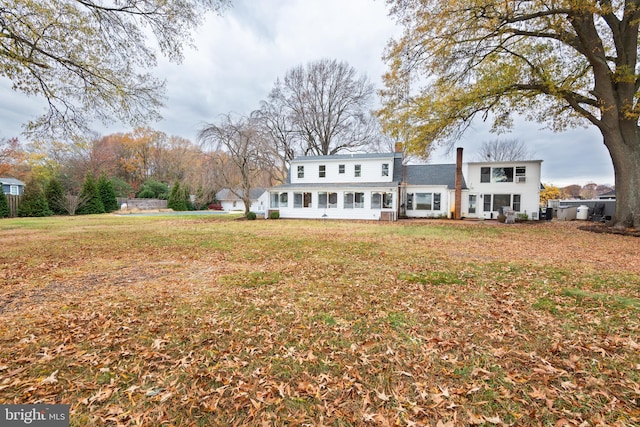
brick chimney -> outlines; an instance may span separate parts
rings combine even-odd
[[[462,184],[463,178],[462,171],[463,151],[463,147],[458,147],[456,151],[456,163],[455,186],[455,196],[454,215],[454,219],[459,220],[463,217],[461,215],[462,209]]]

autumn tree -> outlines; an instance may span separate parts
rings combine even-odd
[[[493,139],[495,140],[483,141],[477,153],[478,161],[491,161],[500,162],[524,160],[531,160],[533,155],[526,144],[522,140],[514,139]]]
[[[0,176],[11,176],[19,179],[22,178],[24,179],[26,174],[25,162],[26,154],[19,141],[17,138],[3,139],[0,139]]]
[[[508,128],[512,123],[512,114],[520,114],[529,119],[547,123],[556,131],[587,124],[597,127],[611,156],[615,172],[616,212],[611,223],[616,227],[640,227],[640,135],[638,124],[640,114],[638,66],[638,45],[640,6],[637,1],[615,2],[600,0],[575,1],[563,0],[552,2],[540,0],[529,1],[409,0],[387,0],[393,14],[405,29],[402,36],[391,42],[385,56],[389,66],[382,92],[384,103],[379,115],[390,132],[409,122],[413,130],[406,142],[413,151],[425,153],[435,144],[452,142],[466,130],[475,117],[492,118],[494,129]],[[405,85],[417,80],[420,84],[406,97]]]
[[[282,80],[277,80],[267,100],[263,102],[257,114],[272,135],[285,161],[290,160],[294,154],[315,155],[330,155],[345,151],[361,150],[369,144],[375,134],[375,120],[369,111],[373,100],[374,88],[366,76],[358,76],[356,70],[345,62],[325,59],[289,69]]]
[[[552,184],[544,184],[542,189],[540,191],[540,206],[544,207],[548,206],[548,200],[556,200],[561,199],[562,195],[561,189]]]
[[[230,115],[225,115],[216,123],[208,124],[199,131],[198,139],[206,146],[211,147],[219,153],[216,157],[218,161],[216,166],[220,174],[222,184],[243,201],[245,206],[245,215],[249,213],[251,204],[251,190],[258,187],[262,184],[261,179],[264,175],[263,160],[264,145],[268,143],[263,139],[256,123],[247,117],[234,117]]]
[[[26,125],[27,132],[63,136],[83,134],[94,119],[109,123],[116,119],[134,124],[141,124],[157,117],[165,84],[146,71],[156,66],[158,52],[175,62],[182,60],[184,46],[192,44],[191,33],[204,19],[206,12],[219,11],[227,4],[228,0],[185,0],[174,2],[159,0],[129,0],[121,2],[98,0],[59,0],[55,1],[25,0],[6,3],[0,7],[0,76],[10,79],[15,91],[43,97],[48,105],[47,113]]]

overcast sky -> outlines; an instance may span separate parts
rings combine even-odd
[[[232,112],[246,115],[259,107],[260,101],[266,98],[275,81],[293,67],[326,58],[345,61],[380,87],[385,66],[381,59],[387,40],[400,33],[392,18],[388,17],[385,2],[380,0],[233,0],[233,7],[220,16],[211,15],[195,35],[197,50],[187,50],[185,60],[177,65],[161,60],[155,74],[167,80],[166,106],[161,112],[164,120],[149,125],[168,134],[195,140],[197,132],[205,123],[217,121],[220,115]],[[475,123],[458,145],[464,146],[465,161],[479,160],[474,155],[482,141],[500,138],[518,139],[528,143],[536,159],[542,159],[542,181],[560,186],[593,182],[600,184],[614,184],[612,163],[596,128],[577,129],[561,134],[543,130],[541,125],[517,120],[513,133],[498,136],[488,132],[488,125],[481,122]],[[10,82],[0,79],[0,138],[19,136],[22,124],[43,112],[44,102],[12,91]],[[454,163],[454,154],[440,148],[433,154],[431,163]],[[98,127],[102,134],[130,131],[125,126]]]

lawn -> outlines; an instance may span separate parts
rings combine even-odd
[[[640,238],[580,231],[576,222],[544,222],[507,225],[490,222],[415,221],[394,223],[273,220],[239,221],[220,216],[124,217],[103,215],[86,217],[0,220],[0,403],[65,403],[71,405],[71,425],[175,426],[248,425],[398,425],[453,426],[462,425],[623,426],[640,425]]]

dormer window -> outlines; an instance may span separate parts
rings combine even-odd
[[[388,177],[389,175],[389,164],[387,163],[383,163],[382,166],[382,176],[384,177]]]
[[[304,178],[304,166],[297,166],[297,177],[300,179]]]
[[[340,174],[344,174],[345,172],[345,165],[343,164],[339,164],[338,169],[338,173]]]
[[[360,164],[356,164],[354,167],[354,176],[357,177],[361,177],[361,166]]]
[[[325,178],[326,176],[326,166],[324,165],[319,165],[319,178]]]

